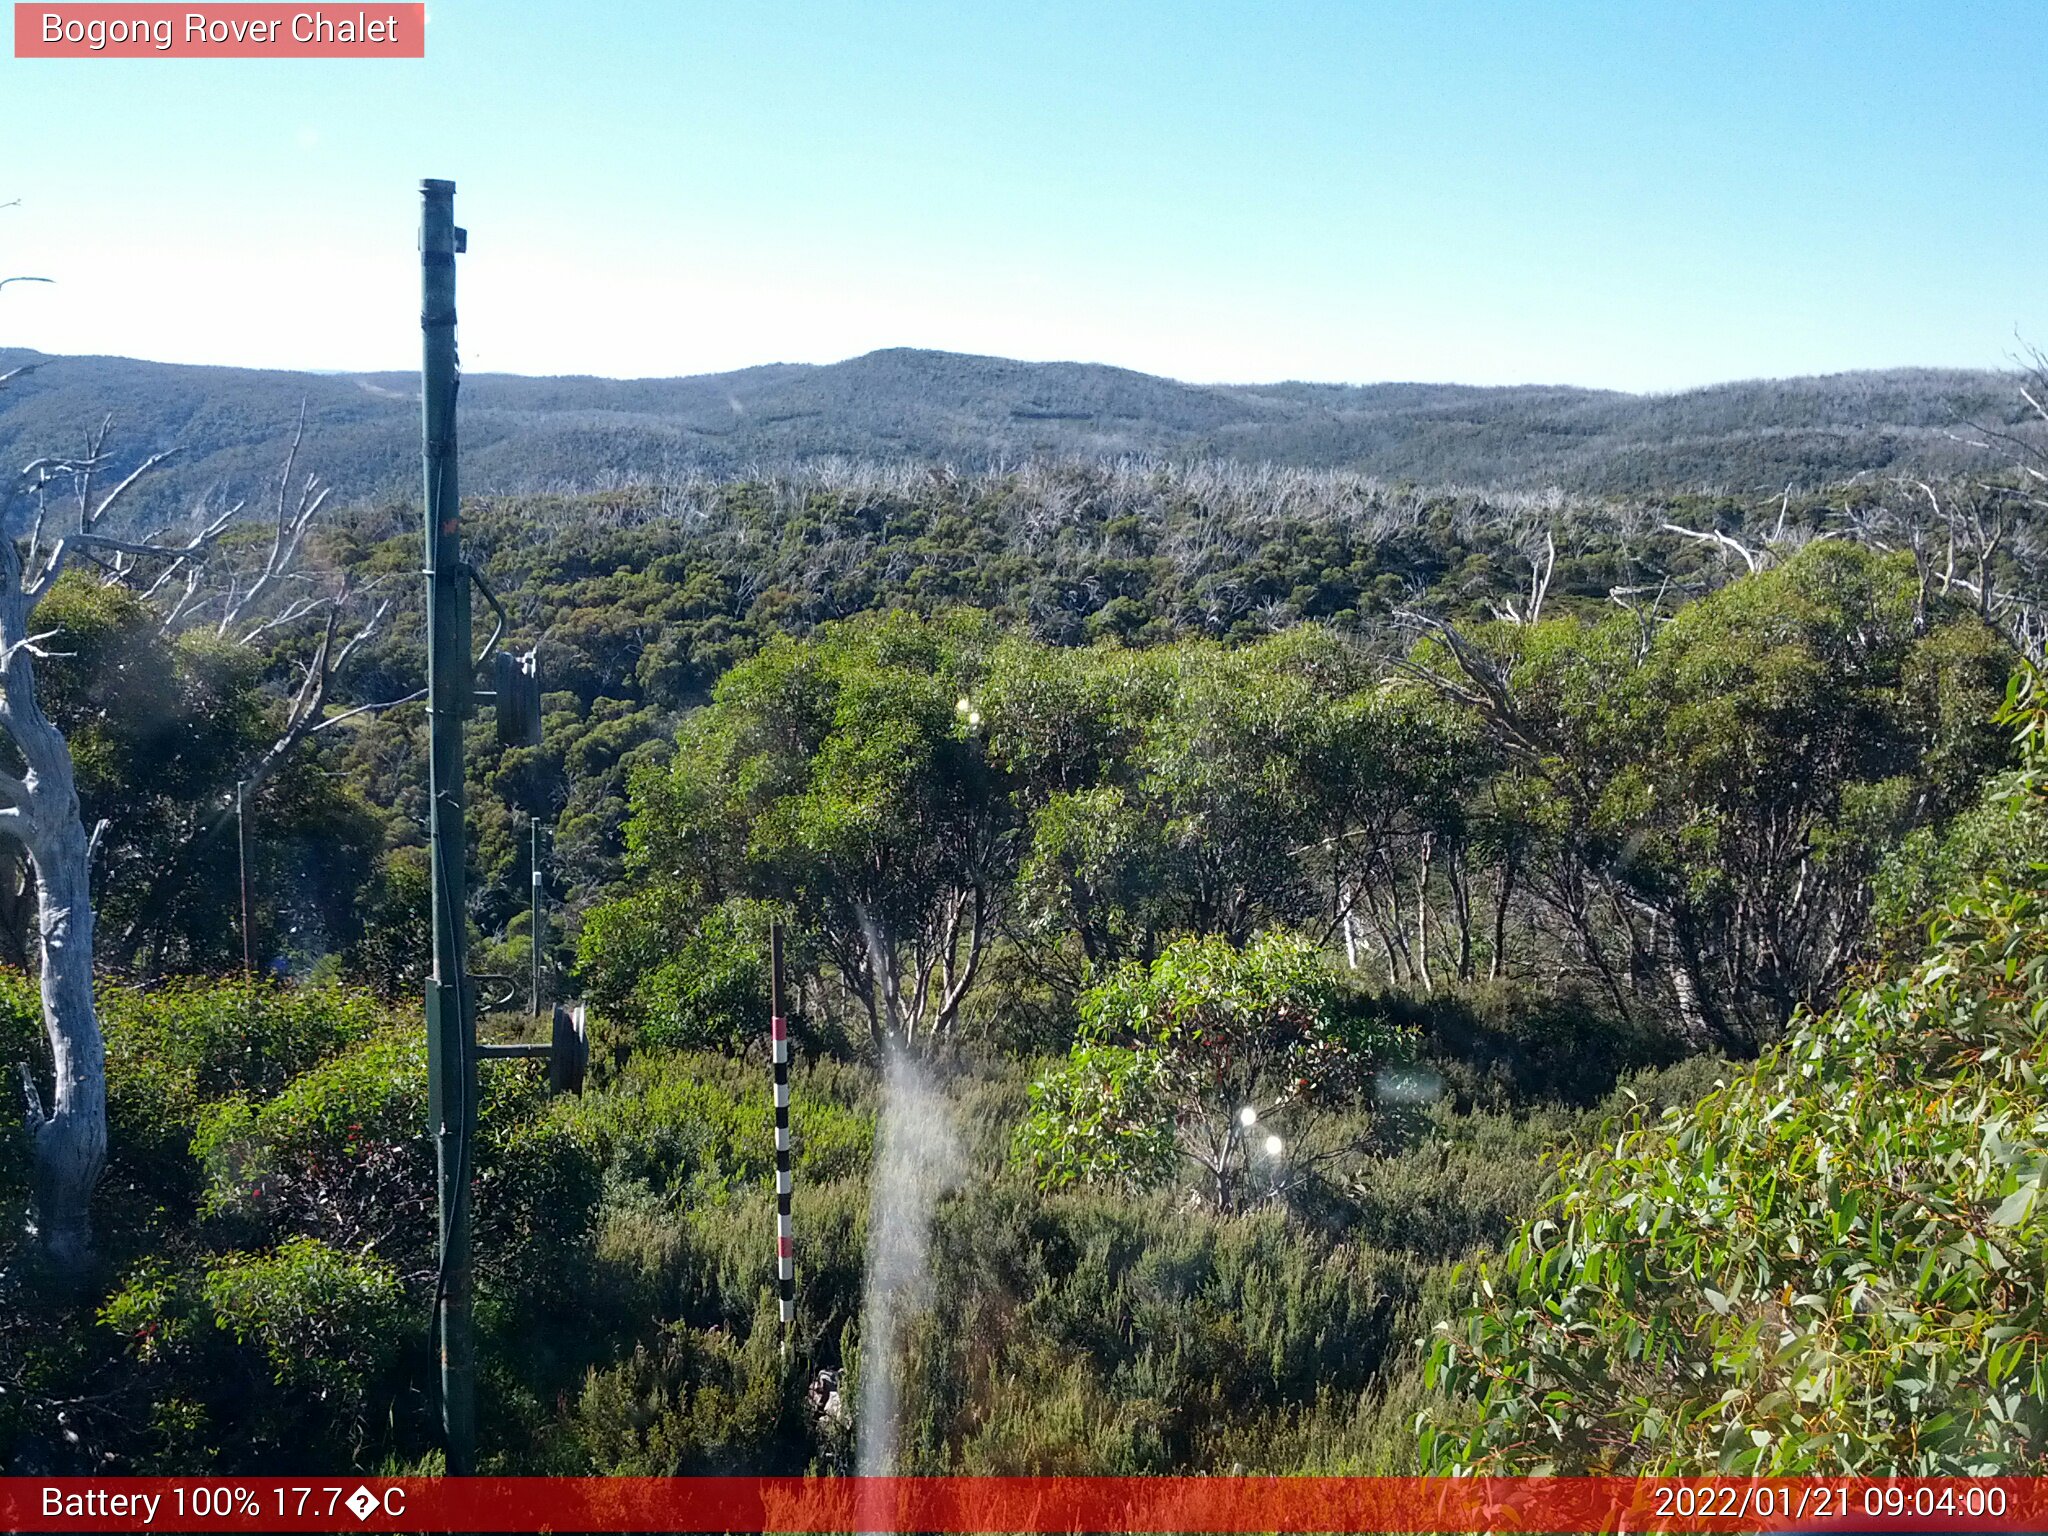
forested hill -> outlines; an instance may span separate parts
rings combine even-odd
[[[1901,370],[1731,384],[1657,397],[1562,387],[1481,388],[1426,384],[1198,386],[1105,366],[892,349],[825,366],[773,365],[695,377],[638,380],[474,374],[464,382],[465,487],[478,491],[573,490],[682,474],[726,475],[832,456],[884,461],[933,460],[972,468],[1033,457],[1212,457],[1358,470],[1393,482],[1610,493],[1681,488],[1750,489],[1832,481],[1862,471],[1951,468],[1968,455],[1952,435],[2014,419],[2010,379],[1992,372]],[[77,450],[85,431],[112,413],[114,468],[176,445],[175,471],[153,482],[156,509],[226,486],[239,494],[271,475],[302,399],[309,409],[308,462],[347,496],[411,489],[419,452],[415,377],[404,373],[345,375],[181,366],[105,357],[56,357],[0,348],[0,372],[33,364],[0,398],[0,450],[13,460]]]

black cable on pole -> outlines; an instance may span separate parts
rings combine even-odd
[[[458,1108],[458,1154],[453,1207],[439,1234],[435,1296],[429,1318],[429,1346],[432,1353],[446,1300],[450,1253],[449,1236],[467,1213],[470,1195],[471,1145],[476,1129],[476,1119],[468,1096],[469,1072],[467,1062],[455,1076],[460,1080],[456,1093]],[[458,1007],[467,1008],[469,993],[465,946],[457,946],[455,962]],[[439,868],[444,904],[453,896],[444,864]],[[458,913],[456,921],[467,921]]]

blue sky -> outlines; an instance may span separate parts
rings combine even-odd
[[[2023,339],[2048,344],[2048,4],[1348,3],[956,0],[952,3],[431,0],[426,61],[1,61],[0,224],[0,275],[29,271],[59,282],[0,291],[0,343],[198,362],[346,369],[416,367],[416,181],[452,176],[472,248],[462,267],[464,360],[470,369],[653,376],[846,356],[891,344],[1108,362],[1200,381],[1416,379],[1668,389],[1725,379],[1909,364],[2002,366]]]

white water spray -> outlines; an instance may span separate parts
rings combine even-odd
[[[949,1104],[920,1063],[894,1045],[887,1051],[877,1147],[872,1178],[866,1284],[859,1363],[858,1470],[862,1476],[889,1476],[895,1472],[898,1400],[899,1330],[927,1302],[930,1290],[928,1259],[931,1216],[938,1198],[958,1180],[959,1149]]]

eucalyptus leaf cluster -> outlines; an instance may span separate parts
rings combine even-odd
[[[2048,1036],[2048,864],[1991,853],[1962,877],[1934,914],[1918,960],[1846,990],[1833,1007],[1798,1018],[1780,1046],[1694,1107],[1618,1123],[1604,1145],[1558,1170],[1554,1199],[1505,1252],[1476,1265],[1471,1307],[1438,1327],[1428,1372],[1449,1402],[1422,1418],[1422,1457],[1434,1471],[1841,1472],[1966,1475],[2033,1472],[2048,1464]],[[2031,672],[2016,686],[2006,710],[2025,766],[1993,787],[2002,815],[2028,828],[2018,847],[2036,847],[2048,810],[2047,695]]]

